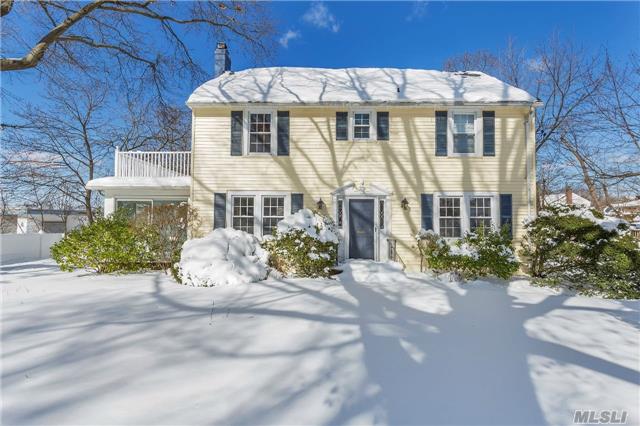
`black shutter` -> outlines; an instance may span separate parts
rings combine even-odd
[[[277,156],[289,156],[289,111],[277,111]]]
[[[336,112],[336,140],[348,140],[348,112]]]
[[[422,193],[421,196],[421,228],[425,230],[433,230],[433,194],[426,194]]]
[[[501,228],[507,224],[509,236],[513,237],[512,220],[512,194],[500,194],[500,224]]]
[[[377,140],[385,141],[389,141],[389,112],[377,112]]]
[[[447,111],[436,111],[435,115],[436,125],[436,156],[447,156]]]
[[[303,198],[303,194],[301,193],[292,193],[291,196],[291,214],[295,213],[304,208]]]
[[[231,111],[231,156],[242,156],[242,144],[243,122],[243,111]]]
[[[214,193],[214,229],[226,227],[226,193]]]
[[[483,117],[483,156],[495,156],[495,111],[483,111],[482,115]]]

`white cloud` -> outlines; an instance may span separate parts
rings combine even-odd
[[[289,42],[292,40],[300,38],[301,36],[300,32],[289,29],[286,33],[285,32],[279,40],[279,42],[284,48],[288,48]]]
[[[306,22],[319,28],[328,29],[336,34],[340,29],[340,24],[335,17],[329,10],[327,6],[321,1],[315,1],[305,13],[302,18]]]
[[[418,21],[422,19],[425,15],[427,10],[428,2],[427,0],[417,0],[413,2],[411,12],[407,15],[406,20],[409,21]]]

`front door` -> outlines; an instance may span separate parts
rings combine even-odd
[[[349,257],[361,259],[374,259],[375,255],[374,242],[374,199],[354,199],[349,201]]]

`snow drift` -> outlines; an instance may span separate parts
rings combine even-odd
[[[268,274],[267,262],[268,258],[267,252],[261,248],[256,237],[245,232],[228,228],[224,229],[220,228],[213,231],[204,237],[189,240],[184,243],[178,268],[183,284],[193,286],[211,286],[227,284],[237,284],[255,282],[265,279]]]

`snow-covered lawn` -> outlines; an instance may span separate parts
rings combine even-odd
[[[99,276],[83,273],[61,273],[48,261],[2,267],[2,370],[3,424],[521,424],[572,424],[574,410],[628,410],[628,424],[638,423],[639,373],[639,303],[566,296],[516,281],[507,286],[489,283],[459,284],[445,283],[417,274],[406,275],[389,264],[351,262],[337,280],[270,280],[257,283],[206,288],[182,287],[160,273],[119,276]]]

